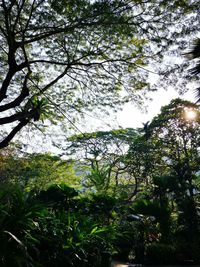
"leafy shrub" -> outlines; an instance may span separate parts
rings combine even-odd
[[[32,194],[23,193],[19,187],[11,185],[1,185],[0,192],[0,266],[39,266],[35,261],[32,256],[32,252],[34,252],[33,255],[37,250],[37,246],[39,242],[38,237],[33,235],[33,233],[39,226],[37,220],[37,218],[44,216],[44,207],[35,201]]]
[[[145,260],[146,264],[153,265],[163,265],[172,264],[176,263],[175,250],[175,248],[171,245],[163,244],[154,242],[146,246],[146,251]]]
[[[125,214],[121,214],[121,216],[120,220],[116,226],[116,235],[114,243],[115,249],[115,253],[114,257],[119,260],[127,261],[130,260],[136,260],[137,256],[142,250],[144,246],[144,230],[142,225],[140,221],[136,221],[130,220],[130,217]],[[140,259],[142,263],[142,254]],[[137,263],[139,262],[137,258]]]
[[[37,198],[48,207],[51,207],[55,209],[65,209],[69,208],[69,201],[73,198],[77,196],[78,196],[78,192],[75,189],[68,186],[62,183],[63,184],[55,184],[50,186],[47,190],[43,190],[38,194]]]
[[[70,205],[69,199],[77,195],[76,192],[71,189],[63,187],[61,188],[56,186],[39,195],[30,192],[28,193],[22,191],[19,187],[9,185],[0,188],[0,266],[5,267],[11,266],[20,267],[43,267],[47,266],[58,267],[66,266],[85,267],[92,267],[109,266],[109,260],[112,249],[112,245],[111,241],[115,235],[115,228],[109,225],[103,226],[92,220],[90,216],[82,214],[79,212],[72,212],[69,206],[66,210],[65,205]],[[42,204],[38,201],[42,199]]]

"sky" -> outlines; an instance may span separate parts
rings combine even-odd
[[[198,87],[193,85],[188,82],[187,88],[188,90],[184,95],[180,95],[178,91],[174,89],[173,85],[169,86],[167,90],[160,88],[156,91],[150,92],[147,93],[147,97],[153,100],[144,101],[144,104],[140,109],[136,103],[129,103],[125,104],[122,110],[115,113],[110,112],[111,116],[107,115],[103,112],[93,113],[86,113],[86,114],[85,119],[81,118],[81,120],[70,125],[67,123],[65,127],[63,122],[61,126],[65,128],[64,132],[60,131],[56,125],[49,127],[44,136],[40,133],[36,134],[34,133],[26,135],[27,143],[25,146],[25,150],[31,153],[34,152],[44,152],[48,151],[56,154],[62,152],[62,150],[56,148],[51,142],[58,143],[62,140],[71,135],[78,134],[86,132],[103,131],[108,131],[113,129],[124,128],[138,128],[143,127],[143,123],[150,121],[160,112],[161,107],[169,104],[171,100],[179,97],[190,101],[195,102],[194,88]],[[157,83],[158,75],[151,74],[153,75],[149,75],[148,81],[153,84]],[[144,111],[144,106],[147,108]],[[22,135],[22,142],[24,137]],[[24,133],[27,134],[27,131]]]
[[[161,107],[166,105],[169,104],[172,99],[180,97],[181,98],[194,102],[195,100],[194,91],[190,90],[186,93],[183,95],[179,95],[179,94],[176,90],[171,87],[167,89],[169,90],[160,89],[156,92],[152,92],[152,101],[150,101],[146,102],[147,107],[147,111],[143,112],[138,108],[131,104],[130,103],[126,105],[125,106],[121,112],[118,112],[117,117],[117,122],[120,126],[124,128],[129,127],[137,128],[138,127],[142,127],[142,123],[149,121],[158,114],[159,114]]]
[[[94,115],[90,117],[86,116],[85,120],[80,124],[77,125],[77,128],[82,132],[93,132],[98,130],[101,131],[105,131],[113,129],[116,129],[120,127],[125,128],[134,128],[143,127],[143,123],[145,123],[152,120],[156,115],[160,113],[161,107],[169,104],[171,100],[179,97],[190,101],[195,103],[195,98],[194,91],[191,87],[184,95],[180,95],[177,90],[173,89],[173,87],[169,87],[167,90],[163,89],[158,89],[158,91],[149,93],[148,96],[153,100],[144,101],[144,106],[146,106],[146,110],[140,109],[137,105],[133,103],[129,103],[125,104],[122,110],[117,112],[117,114],[112,114],[112,111],[110,116],[106,116],[104,113],[100,113],[100,115],[96,116]]]
[[[160,89],[156,92],[152,92],[151,95],[152,101],[145,102],[146,106],[146,113],[140,109],[133,103],[126,104],[123,109],[123,110],[118,112],[115,116],[107,117],[103,113],[98,116],[98,118],[95,116],[87,117],[83,120],[82,124],[76,124],[77,128],[75,132],[74,131],[70,132],[67,125],[66,135],[79,134],[84,132],[103,131],[108,131],[112,129],[116,129],[120,127],[125,128],[134,128],[143,127],[143,123],[150,121],[159,113],[162,106],[169,104],[171,100],[175,98],[180,97],[193,102],[195,101],[194,92],[192,89],[183,95],[179,95],[177,91],[171,87],[169,87],[168,90]],[[59,149],[52,145],[52,140],[57,142],[60,135],[62,138],[62,133],[58,131],[57,126],[52,126],[49,130],[49,134],[41,135],[40,133],[36,134],[31,134],[30,137],[27,137],[27,131],[24,131],[26,134],[27,145],[24,146],[24,150],[29,153],[37,152],[41,153],[48,152],[55,154],[62,154],[62,150]]]

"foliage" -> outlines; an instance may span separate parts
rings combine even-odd
[[[199,240],[199,224],[198,203],[196,200],[198,197],[198,190],[196,182],[199,170],[199,148],[200,144],[199,135],[199,107],[191,102],[179,99],[175,99],[168,105],[162,108],[161,113],[152,120],[145,131],[143,141],[145,145],[153,149],[147,151],[149,157],[145,159],[152,161],[148,164],[153,164],[153,168],[148,169],[148,190],[144,193],[138,194],[134,207],[134,212],[139,213],[144,215],[143,222],[145,226],[145,220],[154,217],[154,221],[147,225],[147,234],[152,234],[158,238],[153,239],[156,243],[151,244],[152,240],[146,237],[147,246],[146,257],[147,262],[161,264],[171,264],[168,260],[169,254],[175,255],[172,258],[173,262],[183,264],[188,261],[198,262],[194,247],[188,244],[195,244],[198,248]],[[186,112],[191,111],[195,112],[195,116],[189,119]],[[134,151],[130,149],[130,157],[134,158]],[[148,165],[144,161],[143,165],[144,171]],[[174,247],[169,247],[172,241]],[[163,262],[159,259],[161,253]],[[153,233],[150,229],[154,227]],[[138,155],[139,159],[143,156]],[[179,244],[182,244],[181,249]]]
[[[146,249],[146,263],[149,265],[155,264],[156,265],[165,265],[172,264],[176,263],[175,250],[173,245],[169,245],[156,243],[152,243],[148,245]]]
[[[144,129],[122,129],[113,131],[92,133],[80,136],[73,136],[68,144],[70,148],[77,149],[77,154],[85,153],[84,164],[88,162],[84,183],[91,183],[96,190],[84,192],[84,184],[79,187],[80,193],[73,187],[74,172],[66,173],[74,167],[76,172],[83,161],[76,161],[75,167],[71,165],[72,161],[63,161],[58,157],[43,155],[20,156],[8,150],[2,151],[0,168],[3,182],[0,187],[0,265],[5,266],[77,266],[90,267],[110,266],[111,256],[118,259],[131,260],[135,263],[155,264],[186,264],[190,263],[199,264],[200,247],[199,186],[199,166],[200,158],[199,151],[200,145],[199,108],[196,104],[180,99],[175,99],[168,105],[162,108],[161,113],[150,122],[144,125]],[[121,167],[124,171],[119,184],[108,183],[108,178],[113,179],[114,175]],[[28,187],[28,182],[24,188],[25,180],[38,183],[33,187]],[[196,116],[188,117],[186,111],[195,111]],[[121,189],[126,190],[126,194],[118,193]],[[18,180],[21,188],[13,182]],[[70,182],[66,183],[68,177],[73,178]],[[7,185],[6,179],[13,181]],[[133,186],[131,193],[130,182]]]
[[[110,255],[112,247],[111,240],[115,229],[111,226],[101,226],[98,220],[95,222],[88,217],[75,211],[73,212],[69,210],[69,201],[62,199],[62,207],[60,204],[60,198],[56,198],[55,194],[52,194],[52,186],[47,193],[49,195],[48,202],[54,203],[52,206],[46,205],[47,201],[38,201],[44,194],[38,196],[31,193],[24,192],[15,186],[8,185],[1,188],[0,192],[1,202],[1,218],[0,223],[1,229],[0,233],[1,247],[1,266],[65,266],[102,266],[101,264],[104,259],[102,255]],[[54,190],[67,193],[69,199],[72,199],[76,194],[66,187],[60,186],[55,186]],[[62,209],[68,206],[67,210]],[[67,204],[64,207],[64,202]]]
[[[84,186],[95,190],[99,193],[106,193],[120,196],[127,193],[128,184],[132,188],[132,178],[128,170],[130,167],[130,161],[126,161],[126,153],[133,139],[137,138],[138,134],[136,130],[127,128],[128,129],[117,129],[110,131],[99,131],[91,133],[87,133],[70,137],[67,141],[66,147],[64,147],[66,154],[76,156],[82,160],[78,164],[83,167],[88,166],[84,180]],[[84,173],[84,168],[82,168],[82,172]]]
[[[65,209],[63,210],[69,209],[70,203],[69,204],[70,199],[76,196],[78,196],[78,192],[73,188],[71,188],[65,184],[53,184],[55,185],[51,185],[46,191],[44,190],[40,191],[38,195],[38,198],[41,202],[46,204],[46,206],[51,207],[56,210],[57,209]]]
[[[142,96],[140,90],[148,88],[147,75],[143,66],[149,62],[149,58],[158,55],[174,40],[178,40],[182,34],[189,34],[195,30],[191,26],[194,20],[193,15],[199,7],[194,2],[172,0],[169,4],[165,0],[137,1],[91,1],[87,0],[71,1],[38,0],[32,1],[15,1],[2,0],[0,8],[0,39],[1,43],[0,56],[0,79],[1,83],[0,96],[0,110],[2,114],[0,125],[10,124],[10,129],[1,137],[0,148],[6,147],[18,132],[26,126],[34,124],[40,128],[43,120],[59,124],[61,120],[65,119],[72,122],[71,117],[100,106],[104,109],[109,106],[116,110],[119,103],[123,103],[132,99],[137,102],[141,102]],[[189,14],[190,23],[183,23],[186,14]],[[125,89],[126,95],[122,98],[121,89]]]
[[[164,107],[161,111],[161,114],[154,118],[150,126],[152,136],[157,139],[162,150],[161,155],[164,159],[165,168],[163,168],[163,175],[168,174],[173,177],[176,184],[173,189],[177,203],[189,197],[194,202],[194,197],[195,183],[193,182],[199,169],[199,164],[200,160],[199,155],[199,146],[200,144],[199,133],[200,114],[198,106],[192,103],[178,99],[172,101],[169,105]],[[192,119],[187,119],[187,112],[192,110],[197,115]]]
[[[192,76],[197,77],[200,73],[200,65],[199,61],[200,55],[200,40],[199,38],[195,40],[193,46],[190,50],[190,51],[185,54],[188,59],[191,60],[195,61],[196,64],[195,67],[191,68],[189,71]],[[197,94],[196,93],[197,101],[200,102],[200,87],[199,87],[195,89]]]
[[[43,218],[45,214],[44,208],[38,203],[36,202],[31,194],[23,193],[19,188],[15,186],[8,185],[2,186],[1,184],[0,193],[0,210],[1,214],[0,218],[0,229],[1,227],[0,236],[0,247],[1,245],[0,254],[1,266],[40,266],[38,261],[37,264],[31,254],[37,254],[37,246],[39,242],[39,236],[32,234],[39,228],[38,221],[38,217]]]
[[[69,160],[63,160],[57,156],[55,156],[48,154],[40,154],[18,155],[11,151],[8,153],[4,153],[6,150],[2,150],[0,155],[1,159],[0,171],[1,173],[1,182],[11,182],[18,183],[25,187],[27,191],[34,189],[39,189],[37,190],[45,189],[52,184],[59,183],[64,183],[76,187],[80,187],[79,183],[80,179],[75,173],[73,161]]]
[[[142,199],[136,202],[134,206],[134,210],[135,212],[146,216],[152,218],[151,224],[159,224],[159,226],[157,230],[155,230],[155,235],[157,231],[160,235],[159,237],[160,241],[164,243],[168,243],[171,239],[170,233],[171,223],[171,212],[169,208],[168,203],[165,203],[165,205],[161,205],[158,201],[150,201]]]

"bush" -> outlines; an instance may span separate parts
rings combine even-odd
[[[175,248],[171,245],[156,243],[152,243],[146,246],[146,248],[145,263],[149,265],[160,265],[175,264],[176,262],[175,252]]]
[[[45,211],[44,207],[34,200],[34,195],[25,193],[18,187],[13,185],[1,185],[0,190],[0,266],[16,266],[14,267],[23,266],[41,266],[36,263],[34,257],[31,256],[36,253],[37,247],[39,243],[38,236],[32,234],[39,229],[38,218],[41,217],[45,217],[44,213]]]
[[[112,241],[115,234],[115,228],[109,225],[103,226],[92,220],[90,216],[82,214],[78,212],[71,212],[69,199],[77,195],[73,190],[66,187],[51,187],[50,190],[39,195],[31,192],[27,193],[17,186],[11,185],[0,187],[0,266],[5,267],[11,266],[20,267],[43,267],[47,266],[52,267],[72,266],[79,267],[92,267],[111,266],[109,261],[112,248]],[[42,199],[42,204],[38,201]]]

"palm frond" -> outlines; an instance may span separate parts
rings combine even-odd
[[[196,63],[195,67],[191,68],[189,71],[191,75],[195,76],[200,75],[200,38],[199,38],[195,40],[193,45],[190,51],[184,55],[190,60],[195,59],[197,60]],[[197,102],[200,102],[200,87],[198,88],[196,88],[195,91]]]

